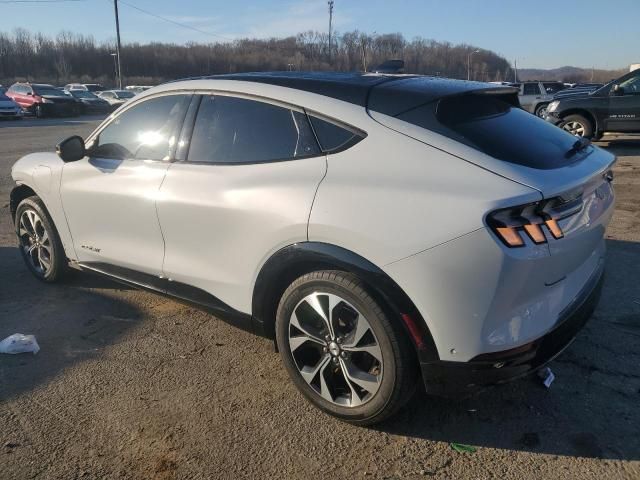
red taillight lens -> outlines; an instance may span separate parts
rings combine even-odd
[[[525,245],[523,234],[525,234],[536,244],[546,243],[549,234],[556,239],[562,239],[564,234],[557,221],[573,215],[582,210],[582,191],[575,193],[561,196],[538,202],[497,210],[488,214],[487,223],[503,243],[509,247],[521,247]]]

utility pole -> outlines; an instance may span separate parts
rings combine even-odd
[[[117,68],[118,86],[121,91],[122,89],[122,75],[120,54],[121,50],[121,45],[119,24],[118,5],[117,0],[114,0],[115,18],[117,39],[116,50],[117,64]]]
[[[514,59],[514,83],[516,83],[518,82],[517,75],[517,59]]]
[[[471,66],[471,58],[473,54],[477,53],[481,52],[480,51],[476,49],[468,54],[468,71],[467,80],[470,80]]]
[[[329,59],[331,59],[331,55],[332,51],[331,48],[332,26],[332,17],[334,4],[334,0],[328,0],[329,14],[329,36],[328,40],[329,52]]]

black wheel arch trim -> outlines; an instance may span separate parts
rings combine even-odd
[[[394,280],[378,267],[361,256],[349,250],[332,244],[311,241],[292,244],[277,251],[265,262],[258,275],[254,286],[252,302],[252,318],[255,332],[271,339],[275,338],[275,316],[280,297],[293,280],[306,273],[319,270],[340,270],[353,273],[363,280],[369,291],[387,312],[402,325],[415,348],[418,358],[422,362],[435,361],[439,359],[435,342],[421,314],[410,299]]]

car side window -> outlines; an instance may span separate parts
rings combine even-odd
[[[118,116],[105,128],[100,132],[90,151],[91,156],[107,158],[125,159],[168,160],[176,140],[177,131],[182,124],[192,95],[177,94],[158,97],[146,100],[128,109]]]
[[[328,153],[338,150],[348,145],[352,145],[354,142],[359,141],[362,137],[348,129],[317,117],[310,115],[309,117],[314,130],[323,152]]]
[[[523,96],[524,95],[539,95],[540,93],[540,89],[538,84],[536,83],[527,83],[529,84],[524,84]]]
[[[620,88],[624,88],[624,95],[640,95],[640,75],[637,75],[626,80],[620,84]]]
[[[264,102],[241,98],[218,95],[207,95],[202,97],[194,127],[188,154],[187,161],[222,164],[245,163],[255,163],[291,159],[321,154],[305,114],[283,107]]]

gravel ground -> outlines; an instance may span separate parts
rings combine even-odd
[[[36,334],[41,347],[39,355],[0,356],[0,479],[99,479],[318,478],[544,478],[640,478],[640,350],[640,139],[626,138],[600,143],[620,157],[616,169],[617,210],[608,234],[609,263],[602,301],[593,318],[571,347],[550,365],[557,377],[549,391],[532,378],[489,390],[464,401],[447,401],[418,394],[400,414],[377,428],[355,428],[317,412],[294,390],[270,342],[235,329],[211,315],[147,293],[135,291],[87,274],[77,274],[68,284],[50,286],[39,283],[27,272],[17,251],[8,209],[11,164],[24,153],[50,149],[58,140],[72,134],[87,135],[97,124],[97,119],[0,122],[0,339],[15,332]],[[450,448],[451,441],[475,446],[474,453],[459,453]]]

